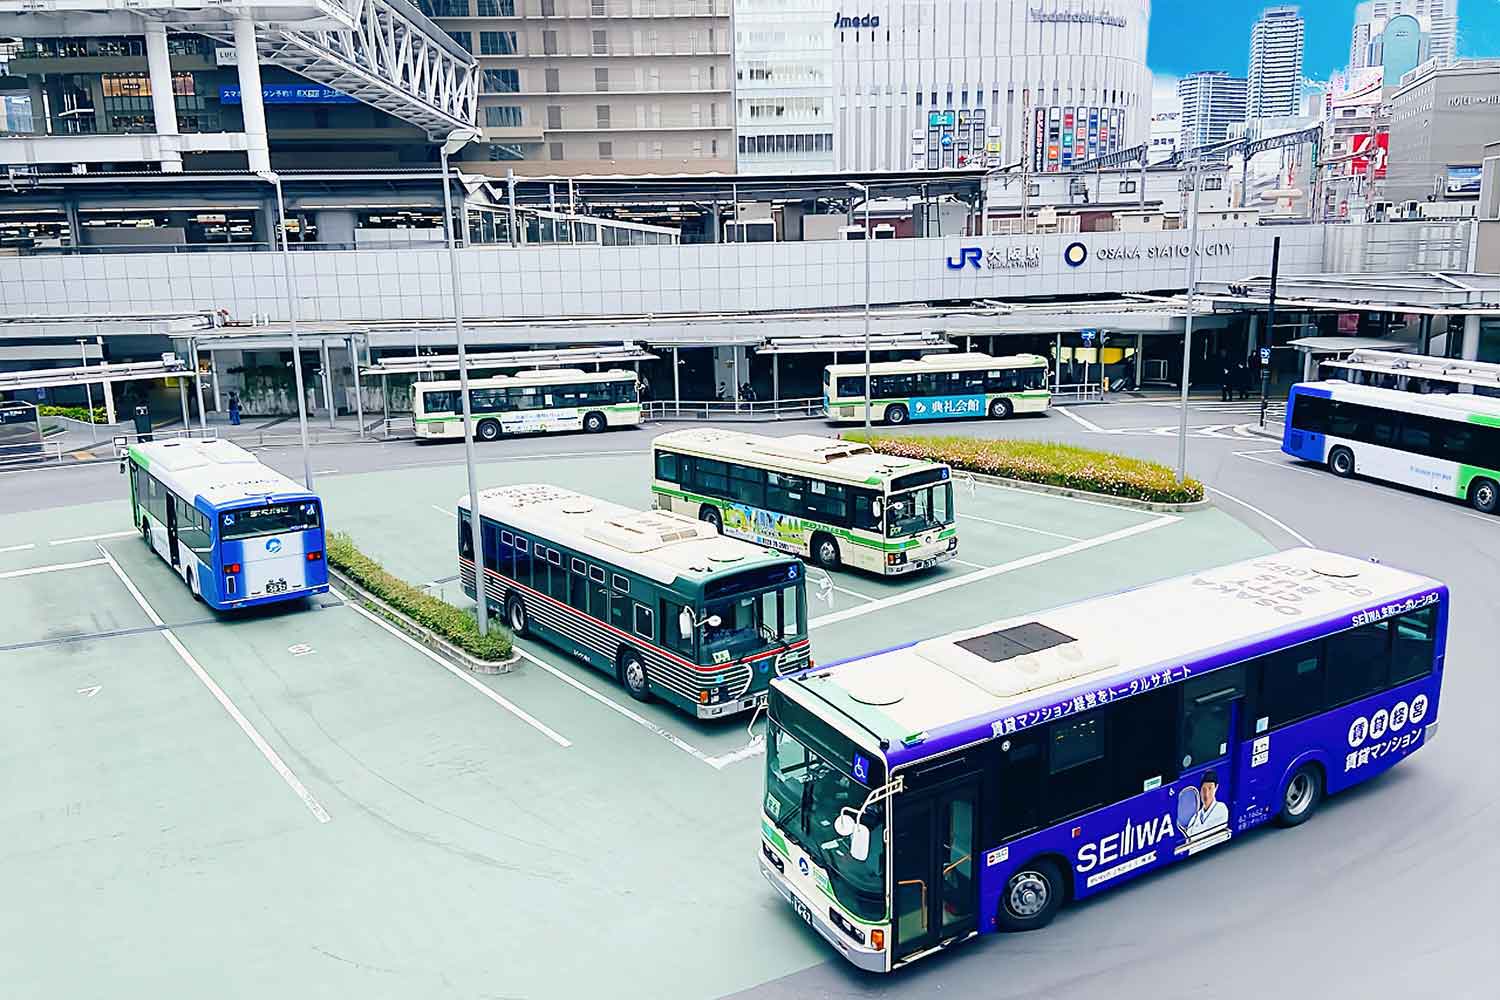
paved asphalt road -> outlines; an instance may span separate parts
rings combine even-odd
[[[1313,821],[1292,831],[1259,831],[1199,862],[1178,866],[1065,911],[1049,929],[1029,935],[991,935],[886,979],[865,976],[834,960],[741,994],[753,998],[885,997],[1084,998],[1392,997],[1495,998],[1500,975],[1500,870],[1487,830],[1500,819],[1500,776],[1487,708],[1500,703],[1496,637],[1500,612],[1500,519],[1482,517],[1454,503],[1364,481],[1346,481],[1283,459],[1273,441],[1233,431],[1251,415],[1199,403],[1193,411],[1189,469],[1212,487],[1216,501],[1281,547],[1310,542],[1434,575],[1451,585],[1453,606],[1439,735],[1434,744],[1382,777],[1328,803]],[[943,432],[1067,440],[1175,462],[1176,441],[1153,430],[1175,423],[1175,410],[1141,401],[1072,409],[1091,427],[1057,412],[1043,419],[950,425]],[[0,475],[0,513],[117,496],[123,487],[113,467],[94,465],[38,476]],[[459,447],[393,444],[320,447],[312,467],[328,475],[401,465],[461,463]],[[650,432],[505,442],[518,455],[645,449]],[[295,450],[268,452],[267,459],[295,475],[301,464]],[[777,432],[827,433],[821,421],[778,425]]]

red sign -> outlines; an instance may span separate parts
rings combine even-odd
[[[1384,132],[1374,134],[1361,133],[1354,136],[1352,150],[1354,155],[1350,162],[1351,175],[1365,177],[1370,169],[1370,159],[1373,153],[1373,177],[1380,180],[1386,177],[1388,156],[1389,134]]]

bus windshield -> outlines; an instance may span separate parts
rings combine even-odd
[[[891,494],[887,501],[886,520],[886,537],[894,538],[907,536],[953,523],[954,518],[951,483],[939,483],[927,487]]]
[[[827,872],[836,900],[862,919],[877,921],[885,918],[884,808],[878,803],[865,810],[860,821],[870,829],[870,853],[864,861],[855,860],[848,852],[849,841],[835,833],[834,823],[841,809],[860,810],[871,790],[858,783],[806,747],[779,724],[773,723],[768,747],[765,810],[778,828]]]
[[[716,654],[728,653],[731,658],[745,655],[770,645],[793,641],[806,633],[806,610],[801,580],[778,588],[708,602],[705,607],[704,620],[716,616],[720,619],[719,625],[703,625],[704,659],[710,659]]]
[[[321,525],[317,502],[311,501],[294,503],[270,505],[224,512],[220,516],[220,539],[224,541],[317,528]]]

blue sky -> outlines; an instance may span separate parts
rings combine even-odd
[[[1240,76],[1247,72],[1250,30],[1260,11],[1273,4],[1247,0],[1153,0],[1148,64],[1159,77],[1175,77],[1198,70],[1224,70]],[[1304,0],[1299,4],[1306,23],[1305,76],[1321,80],[1346,65],[1356,0]],[[1500,0],[1458,0],[1461,57],[1500,57]]]

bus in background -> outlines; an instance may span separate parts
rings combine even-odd
[[[175,441],[138,443],[129,448],[120,470],[129,473],[133,520],[146,544],[170,565],[197,597],[213,608],[227,610],[327,593],[330,580],[324,558],[324,525],[320,497],[260,462],[251,453],[225,440],[180,439]]]
[[[988,417],[1001,420],[1017,413],[1043,413],[1050,405],[1048,360],[1035,354],[998,357],[977,353],[950,355],[931,355],[918,359],[871,364],[872,420],[894,425],[935,419]],[[859,422],[864,420],[865,372],[863,364],[826,365],[824,372],[824,401],[827,418],[833,422]]]
[[[480,505],[487,597],[517,635],[534,634],[617,679],[633,697],[645,701],[654,695],[702,719],[726,716],[763,706],[769,677],[809,665],[808,610],[801,564],[794,558],[719,535],[706,524],[668,512],[638,511],[548,485],[516,485],[481,491]],[[466,594],[475,596],[469,497],[458,501],[460,574]]]
[[[925,569],[956,558],[958,543],[950,468],[944,464],[878,454],[865,444],[809,435],[771,437],[718,429],[694,429],[668,432],[653,439],[655,507],[704,520],[725,534],[810,558],[827,570],[843,566],[894,576]]]
[[[1500,400],[1463,393],[1426,395],[1335,381],[1294,384],[1289,395],[1282,450],[1292,456],[1325,465],[1339,477],[1366,476],[1465,501],[1481,513],[1500,513]]]
[[[898,648],[772,681],[760,849],[761,871],[798,914],[849,961],[868,971],[889,971],[977,934],[1043,927],[1063,905],[1217,847],[1268,821],[1289,827],[1309,820],[1323,799],[1384,772],[1425,744],[1436,732],[1449,603],[1447,589],[1436,580],[1342,555],[1296,549]],[[1187,903],[1214,914],[1227,897],[1217,894]]]
[[[570,431],[600,432],[612,427],[638,426],[642,420],[636,373],[624,370],[589,373],[575,368],[533,371],[492,378],[470,380],[470,402],[475,437],[490,442],[505,434]],[[459,381],[414,382],[413,386],[413,425],[418,442],[464,437]]]

